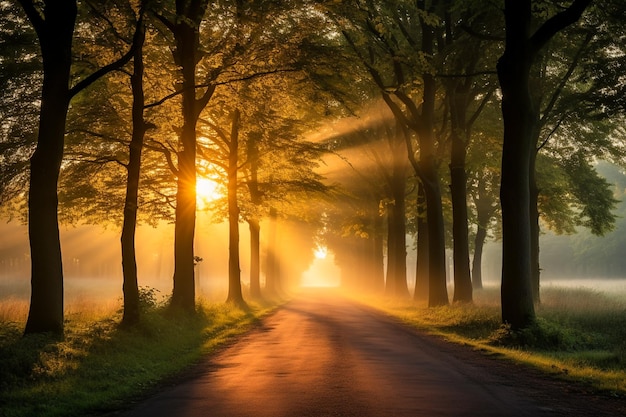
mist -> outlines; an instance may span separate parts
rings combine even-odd
[[[82,225],[78,226],[61,226],[61,241],[63,257],[65,299],[68,304],[88,300],[100,303],[121,302],[122,292],[122,275],[119,231],[112,227],[104,228],[99,226]],[[332,252],[325,253],[325,258],[315,257],[316,248],[310,231],[288,222],[281,222],[277,246],[286,289],[293,289],[302,286],[338,286],[340,282],[338,269]],[[223,302],[228,290],[228,223],[215,224],[209,213],[198,212],[195,237],[195,255],[203,260],[196,263],[195,272],[196,293],[199,298],[211,302]],[[174,229],[172,224],[160,223],[157,228],[142,224],[137,230],[136,242],[139,287],[155,288],[161,298],[168,297],[172,290],[174,239]],[[0,243],[0,300],[9,298],[28,300],[30,293],[30,260],[27,227],[14,222],[0,224],[0,234],[4,237]],[[241,280],[245,291],[249,285],[250,264],[249,232],[246,227],[240,227],[241,239],[240,249],[241,265]],[[267,255],[268,229],[266,222],[262,222],[261,251],[261,287],[265,282],[265,259]]]

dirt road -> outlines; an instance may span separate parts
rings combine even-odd
[[[485,357],[464,347],[452,345],[410,329],[368,308],[333,295],[324,297],[317,293],[296,299],[264,321],[262,325],[202,365],[180,384],[166,389],[122,415],[126,417],[201,417],[236,417],[377,416],[391,417],[478,416],[585,416],[626,415],[618,402],[610,403],[571,388],[568,384],[546,380],[508,363]]]

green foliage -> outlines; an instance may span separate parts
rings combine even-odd
[[[489,341],[492,345],[537,350],[553,351],[557,350],[564,351],[580,350],[588,348],[592,339],[583,332],[565,327],[556,323],[551,322],[543,318],[538,318],[534,324],[522,330],[512,330],[510,325],[504,324],[490,336]]]
[[[160,291],[158,289],[151,287],[139,287],[139,308],[142,313],[146,313],[154,310],[160,307],[163,307],[168,304],[168,300],[161,297],[160,301],[158,295]]]
[[[39,99],[41,92],[42,76],[39,51],[35,34],[17,2],[1,2],[0,7],[0,20],[2,24],[0,31],[0,118],[2,122],[0,126],[0,210],[8,211],[10,215],[16,215],[16,211],[11,212],[15,207],[6,208],[15,200],[24,199],[23,192],[27,189],[29,157],[33,151],[36,140],[37,119],[39,112]]]
[[[536,170],[537,184],[539,191],[538,202],[538,207],[541,214],[542,223],[550,230],[557,234],[571,234],[575,232],[576,218],[577,213],[574,209],[575,198],[570,191],[570,183],[568,175],[559,164],[559,160],[540,153],[537,155]]]
[[[590,230],[593,234],[601,236],[613,230],[616,219],[616,215],[612,211],[616,206],[619,201],[614,198],[613,187],[606,179],[599,175],[595,168],[590,165],[584,155],[577,154],[572,157],[564,161],[564,167],[570,179],[572,192],[580,203],[581,208],[579,218],[580,224]]]

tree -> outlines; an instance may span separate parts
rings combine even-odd
[[[176,1],[175,13],[167,18],[164,14],[157,14],[158,18],[173,35],[175,46],[172,52],[175,62],[179,67],[181,82],[180,94],[182,98],[182,115],[183,123],[179,131],[179,149],[177,153],[177,187],[175,213],[175,260],[171,306],[187,311],[195,311],[194,246],[196,203],[196,146],[197,140],[196,127],[201,111],[205,108],[215,91],[214,74],[207,74],[206,86],[198,98],[196,81],[198,65],[203,56],[200,46],[200,28],[208,2],[207,0],[198,0],[184,1]]]
[[[227,112],[227,116],[222,118],[230,122],[230,132],[227,131],[211,120],[205,121],[215,133],[217,137],[212,139],[212,144],[218,144],[217,148],[221,150],[222,156],[210,159],[208,163],[220,166],[226,172],[227,208],[227,218],[229,226],[228,242],[229,246],[228,267],[228,289],[227,302],[232,303],[242,308],[247,308],[242,292],[239,247],[240,236],[239,229],[239,223],[240,211],[238,198],[239,180],[239,170],[240,160],[239,156],[240,146],[240,135],[242,119],[240,108],[236,105],[233,109]],[[210,119],[218,119],[214,113]]]
[[[105,74],[124,65],[132,55],[132,50],[116,61],[94,72],[74,85],[70,87],[70,74],[72,63],[72,43],[78,8],[75,0],[51,1],[38,2],[30,0],[19,0],[38,37],[43,65],[43,77],[38,139],[36,148],[30,160],[30,175],[28,207],[29,236],[31,251],[31,300],[25,333],[63,332],[63,276],[57,211],[58,205],[57,186],[62,159],[66,119],[71,98]]]
[[[535,151],[531,156],[531,265],[533,297],[536,303],[540,302],[540,275],[539,252],[540,218],[547,227],[562,222],[571,222],[570,233],[575,224],[581,224],[576,214],[581,211],[580,207],[599,200],[589,200],[584,197],[594,194],[594,189],[580,193],[576,178],[565,181],[566,187],[555,192],[570,199],[569,207],[562,211],[546,210],[541,204],[555,195],[541,177],[540,156],[545,155],[544,162],[550,160],[566,175],[573,170],[565,168],[574,161],[587,165],[585,161],[575,155],[580,152],[602,159],[620,162],[624,157],[624,150],[619,140],[615,140],[616,133],[624,123],[619,114],[620,100],[615,98],[621,89],[614,73],[623,73],[624,68],[614,51],[622,49],[622,43],[616,35],[623,26],[624,22],[619,13],[612,13],[611,9],[618,6],[609,1],[592,6],[578,24],[557,35],[541,56],[535,70],[531,72],[533,89],[532,99],[539,113],[535,132]],[[586,213],[598,213],[612,208],[613,203],[603,207],[581,209]],[[601,229],[610,229],[615,220],[611,216],[601,214],[605,224]],[[581,172],[588,172],[582,165]],[[605,184],[604,190],[610,192]],[[552,231],[560,232],[558,227]]]
[[[237,107],[232,113],[232,127],[228,144],[228,180],[227,184],[228,196],[229,242],[229,289],[227,301],[244,308],[247,307],[243,299],[241,288],[240,266],[239,255],[239,215],[240,211],[237,196],[238,185],[239,145],[239,130],[241,113]]]
[[[137,274],[137,266],[135,250],[135,235],[137,223],[138,197],[144,136],[148,126],[144,119],[144,107],[145,103],[143,83],[144,73],[143,46],[145,39],[145,25],[139,21],[133,42],[135,49],[133,57],[133,73],[131,77],[131,86],[133,98],[132,107],[132,136],[129,147],[128,163],[126,167],[128,172],[124,210],[124,218],[121,235],[121,242],[123,277],[124,308],[122,321],[122,325],[135,325],[139,320],[139,292]],[[139,10],[139,20],[143,19],[143,10]]]
[[[500,126],[497,120],[491,118],[483,121],[483,126],[497,127],[497,132],[491,132],[483,127],[468,149],[468,161],[469,193],[472,198],[475,214],[475,231],[473,248],[474,250],[472,262],[472,285],[475,290],[483,288],[482,264],[483,247],[492,229],[496,229],[495,235],[498,235],[499,224],[495,220],[499,213],[498,194],[498,189],[500,182],[500,173],[501,149],[500,140],[502,133]],[[490,115],[494,113],[491,108]]]
[[[448,74],[442,74],[450,120],[449,138],[450,146],[450,191],[452,206],[453,263],[454,267],[454,301],[472,302],[472,284],[469,265],[468,205],[466,163],[467,149],[472,138],[472,128],[485,107],[491,100],[495,87],[490,73],[492,63],[489,58],[494,56],[490,48],[476,30],[472,29],[472,25],[482,28],[486,27],[493,18],[489,12],[477,13],[468,8],[458,13],[448,9],[444,12],[446,33],[444,45],[447,51],[445,58],[447,64],[443,69]]]
[[[578,20],[591,0],[575,0],[571,5],[544,22],[531,35],[531,0],[505,0],[504,12],[506,32],[505,49],[497,64],[498,75],[502,93],[502,110],[504,126],[504,139],[502,161],[502,173],[500,195],[502,210],[503,246],[502,284],[502,322],[509,323],[515,329],[526,328],[534,322],[535,315],[530,277],[530,188],[529,190],[531,154],[533,150],[533,132],[537,119],[537,112],[533,107],[529,91],[529,80],[531,67],[539,52],[556,33]]]
[[[446,281],[444,224],[438,169],[439,163],[435,125],[436,118],[435,105],[437,97],[437,81],[434,75],[433,62],[429,57],[434,56],[436,36],[440,20],[437,13],[444,4],[436,2],[426,7],[426,2],[419,1],[415,3],[397,2],[390,6],[370,3],[361,5],[357,11],[345,12],[352,26],[343,25],[342,32],[347,42],[369,74],[384,100],[402,127],[409,159],[424,188],[427,215],[429,250],[429,306],[448,305]],[[419,161],[416,155],[415,140],[419,146]],[[417,84],[420,88],[419,95],[414,91]]]
[[[332,153],[326,159],[337,156],[346,162],[344,170],[335,170],[328,173],[329,179],[340,186],[344,195],[338,196],[340,209],[333,210],[333,222],[339,230],[340,237],[333,240],[333,249],[342,269],[347,272],[344,281],[359,289],[370,291],[378,286],[378,278],[369,278],[382,264],[382,233],[384,229],[382,222],[386,218],[387,234],[387,268],[385,285],[385,293],[394,297],[409,297],[406,272],[406,237],[407,233],[406,206],[410,170],[403,136],[395,119],[384,103],[374,102],[358,116],[337,121],[334,134],[324,140]],[[356,279],[349,276],[361,277],[364,282],[359,284]]]

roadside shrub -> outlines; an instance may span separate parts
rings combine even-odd
[[[158,293],[161,293],[158,289],[151,287],[143,286],[145,287],[139,287],[139,306],[140,310],[146,312],[157,308],[160,304],[158,298]]]
[[[489,338],[489,344],[496,346],[526,348],[530,348],[538,350],[554,351],[555,350],[567,351],[585,349],[594,344],[593,340],[589,335],[546,320],[542,318],[537,318],[534,324],[525,329],[517,330],[512,330],[509,324],[502,324]]]

